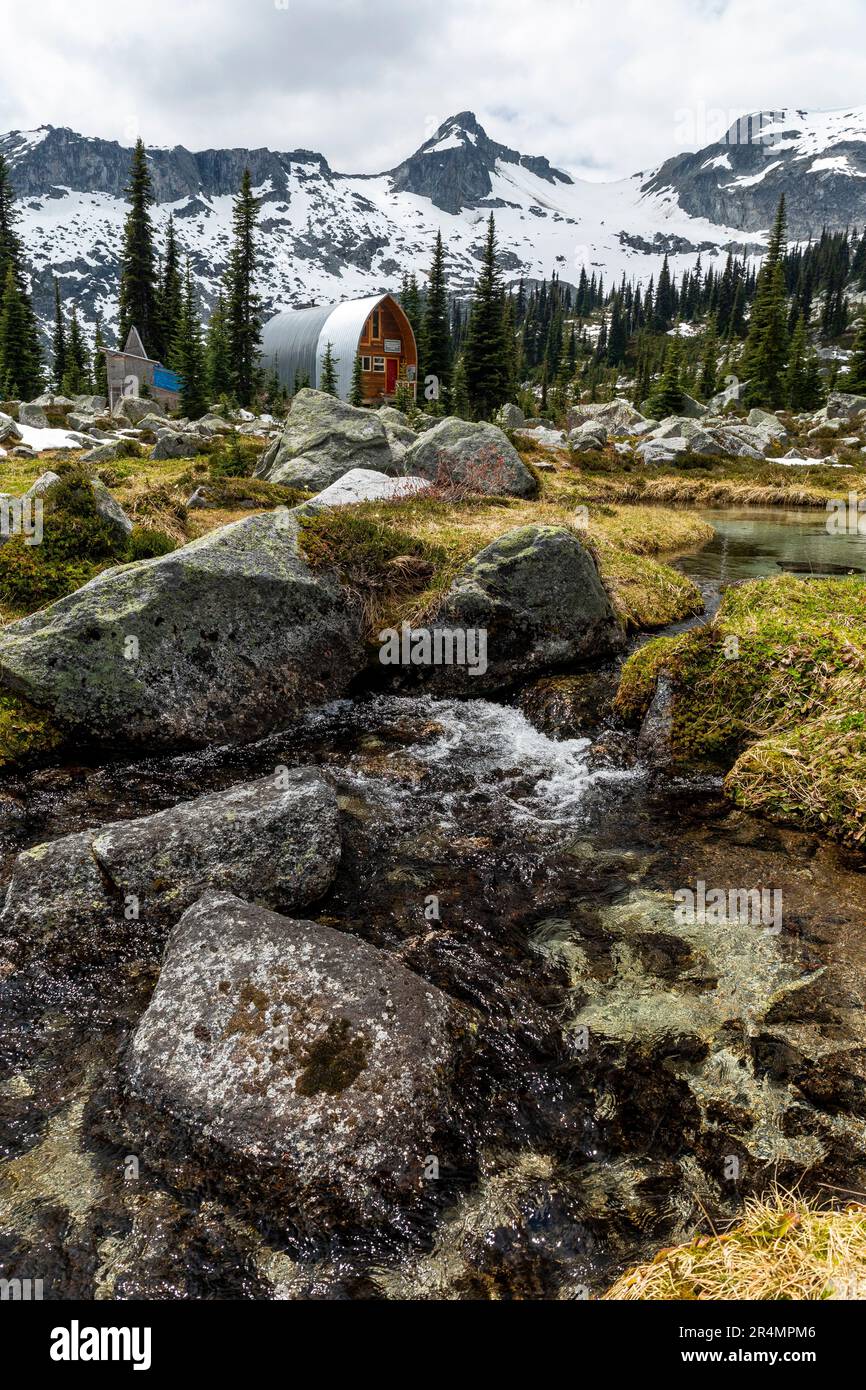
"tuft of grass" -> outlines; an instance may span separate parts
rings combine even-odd
[[[670,676],[674,693],[670,755],[685,766],[719,766],[727,771],[726,790],[739,805],[777,820],[825,832],[855,847],[866,840],[866,587],[860,578],[806,579],[785,575],[742,584],[726,591],[715,621],[671,639],[656,639],[634,654],[625,665],[615,707],[626,720],[636,723],[645,715],[662,670]]]
[[[748,1200],[740,1221],[724,1234],[696,1235],[687,1243],[660,1251],[651,1262],[626,1271],[604,1295],[602,1299],[623,1301],[838,1300],[866,1298],[866,1207],[855,1203],[841,1209],[821,1209],[794,1194],[776,1190],[765,1198]]]

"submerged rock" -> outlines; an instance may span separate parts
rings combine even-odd
[[[100,745],[193,746],[216,740],[248,740],[290,722],[296,712],[343,692],[364,663],[360,607],[328,573],[312,573],[297,550],[297,522],[286,512],[251,516],[211,533],[164,556],[104,571],[76,592],[0,631],[0,684],[23,695],[65,727]]]
[[[446,486],[462,486],[471,492],[529,497],[535,495],[537,488],[536,480],[504,433],[496,425],[470,422],[454,417],[446,417],[426,432],[407,450],[403,460],[403,471],[409,475],[418,475]]]
[[[255,475],[271,481],[317,490],[335,481],[351,468],[360,467],[386,473],[394,471],[394,458],[384,424],[377,412],[352,406],[323,392],[305,388],[295,395],[282,433],[263,454],[255,470]]]
[[[123,1124],[125,1133],[145,1160],[181,1189],[219,1184],[309,1228],[349,1217],[366,1226],[387,1219],[395,1202],[405,1211],[425,1195],[424,1166],[451,1114],[453,1080],[468,1033],[469,1015],[439,990],[425,983],[391,956],[345,933],[277,914],[224,893],[208,892],[187,911],[171,935],[157,988],[124,1056]]]
[[[472,630],[486,633],[486,670],[456,665],[429,667],[424,674],[436,685],[478,693],[504,687],[534,673],[611,654],[623,646],[624,634],[590,553],[571,530],[561,527],[533,525],[515,529],[499,537],[474,557],[456,579],[431,622],[433,628]]]
[[[127,943],[132,933],[171,925],[208,888],[217,888],[287,911],[305,907],[326,893],[334,877],[342,849],[335,792],[316,769],[303,767],[200,797],[147,817],[110,824],[27,849],[16,858],[0,919],[0,934],[18,941],[29,954],[48,955],[53,962],[67,953],[77,960],[98,960]]]

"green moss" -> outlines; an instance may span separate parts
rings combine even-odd
[[[130,561],[152,558],[169,553],[176,548],[177,543],[163,531],[145,526],[136,526],[130,535],[127,547],[126,558]]]
[[[670,674],[674,694],[670,750],[674,761],[687,766],[719,766],[730,770],[725,787],[740,805],[776,819],[826,831],[850,844],[863,844],[866,834],[866,589],[860,578],[807,580],[784,576],[740,585],[726,593],[715,622],[672,639],[661,639],[647,645],[626,662],[615,707],[626,718],[638,721],[647,710],[660,671]]]
[[[63,735],[47,716],[18,697],[7,693],[0,693],[0,767],[25,761],[56,748],[63,742]]]

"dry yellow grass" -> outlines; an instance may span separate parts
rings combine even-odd
[[[626,1271],[602,1297],[607,1300],[640,1301],[793,1300],[866,1299],[866,1205],[852,1204],[843,1209],[821,1210],[794,1194],[776,1190],[768,1198],[749,1200],[739,1224],[723,1234],[694,1237],[689,1243],[660,1251],[651,1262]]]

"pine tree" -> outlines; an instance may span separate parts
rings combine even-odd
[[[234,203],[233,216],[233,241],[226,280],[227,320],[231,390],[241,406],[248,407],[252,402],[257,383],[261,332],[261,315],[259,299],[255,289],[256,252],[255,237],[258,203],[253,194],[249,169],[244,169],[240,191]]]
[[[171,351],[172,359],[181,382],[180,396],[181,412],[190,419],[198,418],[206,411],[208,403],[205,376],[205,362],[196,297],[192,282],[190,267],[187,260],[180,315]]]
[[[429,375],[436,376],[438,383],[439,401],[444,404],[451,380],[452,355],[448,305],[444,266],[444,251],[440,231],[436,239],[430,272],[421,333],[421,357],[423,372],[418,370],[422,380]]]
[[[92,374],[95,392],[107,399],[108,394],[107,365],[103,350],[105,346],[100,319],[96,318]]]
[[[0,295],[8,320],[8,360],[0,359],[0,372],[16,384],[16,392],[4,391],[5,396],[18,395],[29,400],[40,392],[43,381],[43,368],[38,326],[32,306],[24,266],[23,250],[16,229],[19,216],[6,160],[0,155]],[[7,303],[8,273],[11,269],[17,304]]]
[[[683,390],[681,381],[682,355],[681,341],[677,336],[670,340],[667,350],[664,369],[660,382],[649,398],[646,409],[649,416],[660,419],[681,413],[683,403]]]
[[[364,401],[362,377],[362,365],[360,355],[356,354],[353,367],[349,397],[349,403],[354,406],[359,407],[363,405]]]
[[[339,359],[334,358],[332,352],[332,344],[328,340],[320,365],[320,372],[319,389],[323,392],[332,396],[337,396],[337,379],[336,366]]]
[[[63,393],[68,396],[73,396],[87,392],[91,384],[89,372],[89,355],[78,320],[76,308],[73,304],[68,341],[66,348],[66,364],[61,386]]]
[[[229,347],[224,296],[220,293],[213,308],[207,331],[205,351],[205,374],[208,396],[212,402],[231,395],[231,374],[229,358]]]
[[[471,410],[465,362],[462,354],[455,362],[452,375],[451,390],[451,413],[459,418],[466,419],[471,418]]]
[[[718,383],[717,369],[718,349],[718,339],[716,329],[715,319],[711,316],[707,326],[705,337],[702,366],[698,389],[700,394],[705,401],[710,399],[716,392]]]
[[[785,390],[784,373],[788,350],[786,288],[782,260],[784,250],[786,222],[785,199],[782,194],[769,244],[767,256],[759,274],[747,337],[740,365],[741,375],[749,380],[746,395],[748,404],[769,406],[772,410],[783,405]]]
[[[7,267],[0,308],[0,394],[7,397],[25,397],[29,395],[22,377],[22,369],[26,369],[26,349],[27,327],[24,307],[11,262]]]
[[[475,285],[464,356],[464,367],[470,402],[475,416],[489,420],[506,399],[508,369],[497,258],[497,248],[494,217],[490,213],[481,272]]]
[[[854,392],[866,392],[866,315],[862,322],[853,344],[846,385],[847,389]]]
[[[139,138],[133,151],[129,181],[125,191],[130,206],[125,221],[121,258],[119,302],[119,340],[122,347],[131,328],[136,326],[147,352],[157,355],[162,347],[153,240],[153,230],[148,209],[153,200],[151,180],[143,141]]]
[[[183,287],[173,220],[170,215],[166,231],[166,246],[158,297],[159,339],[153,348],[147,348],[167,366],[175,366],[171,359],[172,346],[183,305]]]
[[[61,305],[59,285],[56,277],[54,277],[55,322],[52,340],[53,366],[53,380],[57,391],[61,391],[66,369],[66,357],[67,353],[66,336],[66,330]]]

